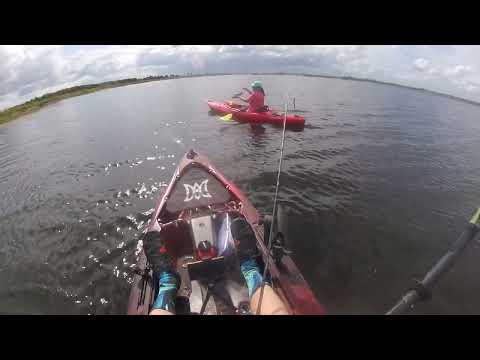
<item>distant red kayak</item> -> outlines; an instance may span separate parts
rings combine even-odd
[[[233,119],[239,122],[244,122],[256,124],[262,124],[266,123],[283,126],[284,116],[283,114],[278,114],[270,111],[259,113],[254,113],[241,110],[226,103],[211,101],[206,101],[211,110],[220,115],[232,114]],[[290,127],[303,127],[305,123],[304,117],[296,115],[287,115],[286,125]]]

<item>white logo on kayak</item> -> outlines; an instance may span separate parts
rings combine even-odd
[[[183,184],[185,188],[186,192],[186,196],[184,200],[184,202],[188,202],[194,199],[198,200],[202,197],[207,198],[212,198],[211,194],[209,194],[207,186],[208,180],[209,179],[206,179],[199,184],[195,182],[193,186],[188,184]]]

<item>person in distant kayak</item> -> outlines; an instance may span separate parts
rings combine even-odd
[[[159,279],[159,291],[150,315],[173,315],[175,310],[175,298],[180,285],[180,276],[174,269],[172,256],[169,255],[164,240],[160,232],[150,232],[146,234],[144,241],[144,250],[148,261],[152,266],[156,278]],[[258,306],[262,285],[264,283],[262,274],[255,258],[258,254],[255,236],[251,227],[244,218],[236,218],[230,225],[231,234],[236,248],[241,270],[247,284],[250,301],[251,313],[255,314]],[[261,315],[288,315],[285,305],[269,284],[265,282],[260,312]]]
[[[242,89],[246,91],[251,95],[247,98],[243,98],[239,95],[236,97],[240,100],[245,102],[249,104],[245,111],[251,112],[255,112],[255,113],[268,111],[268,107],[265,104],[265,92],[261,82],[257,80],[251,84],[252,91],[246,88]]]

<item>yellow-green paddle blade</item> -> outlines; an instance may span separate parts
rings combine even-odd
[[[220,118],[223,120],[226,121],[231,121],[232,119],[232,115],[231,113],[226,115]]]

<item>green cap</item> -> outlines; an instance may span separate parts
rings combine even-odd
[[[251,87],[254,88],[263,88],[262,83],[260,81],[256,80],[257,81],[252,82]]]

